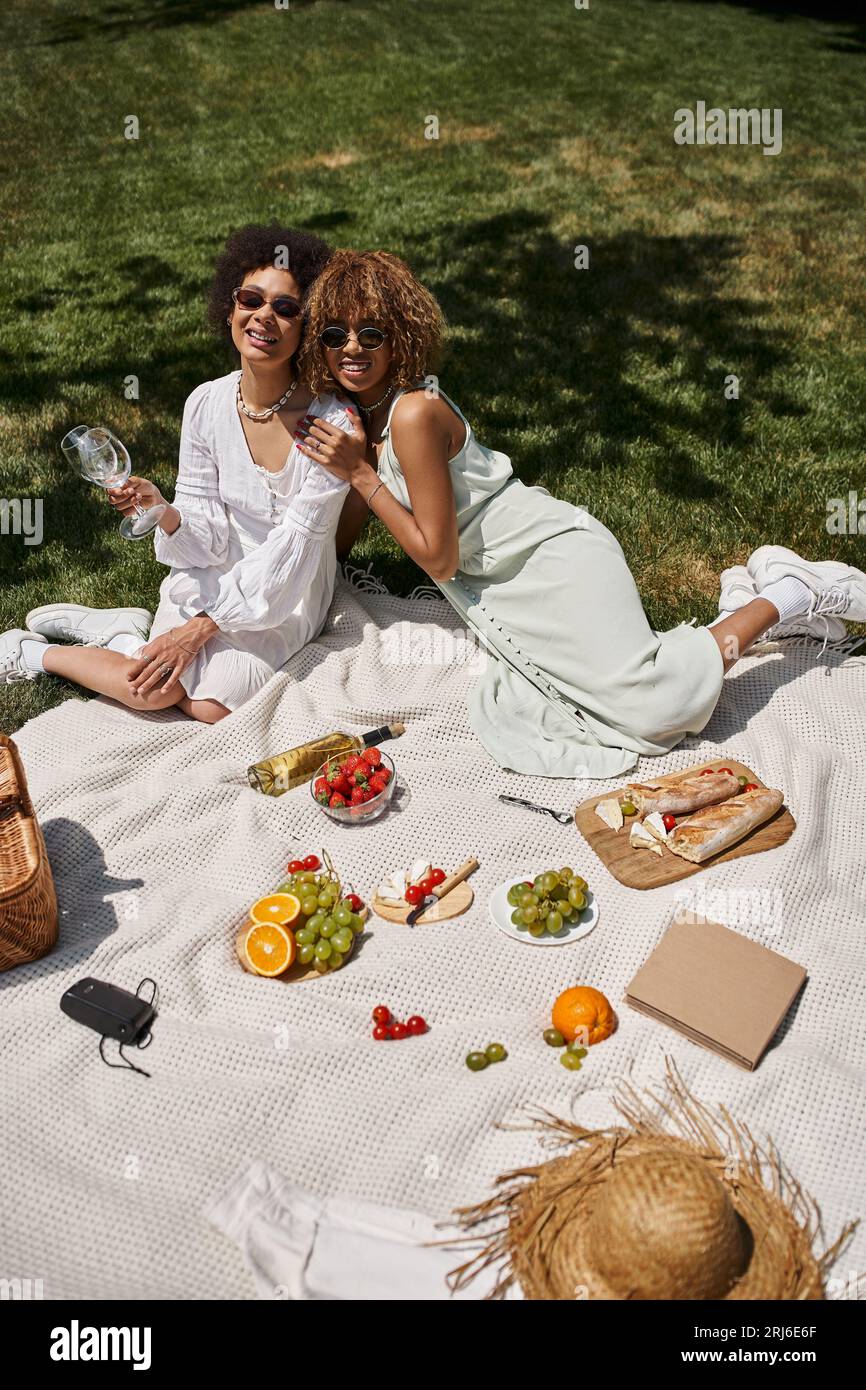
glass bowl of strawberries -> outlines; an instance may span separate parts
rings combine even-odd
[[[312,797],[323,812],[336,821],[352,824],[370,820],[381,814],[391,800],[395,785],[395,769],[393,761],[376,746],[346,755],[333,755],[325,761],[315,774],[310,784]]]

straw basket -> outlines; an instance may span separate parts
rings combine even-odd
[[[854,1225],[848,1224],[832,1247],[818,1254],[814,1247],[821,1228],[818,1209],[781,1162],[777,1152],[760,1149],[745,1126],[734,1121],[723,1108],[715,1114],[690,1094],[672,1064],[668,1064],[665,1093],[644,1099],[623,1083],[615,1102],[625,1125],[593,1131],[542,1112],[535,1123],[561,1153],[540,1165],[503,1175],[497,1195],[456,1214],[472,1256],[449,1276],[451,1287],[460,1290],[491,1263],[497,1267],[497,1282],[490,1297],[500,1297],[515,1283],[529,1300],[822,1300],[826,1273],[848,1241]]]
[[[28,794],[25,774],[16,745],[8,736],[0,733],[0,971],[40,958],[52,948],[58,937],[58,909],[53,879],[44,841]]]

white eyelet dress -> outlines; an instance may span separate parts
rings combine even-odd
[[[489,660],[470,697],[469,721],[483,745],[501,767],[525,774],[553,777],[611,778],[635,766],[638,754],[663,754],[707,723],[718,700],[724,675],[721,653],[710,631],[685,624],[665,633],[651,630],[621,547],[611,532],[588,512],[515,479],[509,458],[480,444],[457,406],[442,393],[466,425],[465,442],[449,464],[456,505],[459,536],[459,569],[452,579],[437,586],[486,648]],[[401,503],[411,510],[408,490],[391,439],[392,415],[402,391],[394,397],[383,434],[378,473]]]
[[[180,682],[191,699],[214,699],[233,711],[259,690],[284,663],[322,630],[332,598],[337,572],[335,532],[349,486],[292,446],[282,472],[273,475],[253,463],[236,405],[238,370],[202,385],[190,394],[184,410],[174,503],[181,515],[181,525],[169,536],[158,527],[154,534],[156,558],[172,568],[160,587],[160,599],[149,640],[187,621],[196,612],[207,611],[219,628],[180,676]],[[333,395],[314,399],[309,412],[347,429],[350,417]]]

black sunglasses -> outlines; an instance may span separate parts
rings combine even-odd
[[[251,288],[237,287],[232,292],[232,298],[239,307],[250,310],[257,310],[267,303],[271,305],[275,313],[282,318],[291,319],[298,317],[303,311],[302,305],[289,295],[279,295],[268,301],[260,291]]]
[[[340,326],[329,326],[319,334],[319,341],[325,349],[336,350],[345,346],[351,334]],[[370,350],[376,350],[381,347],[388,335],[383,331],[374,327],[364,327],[355,336],[360,347]]]

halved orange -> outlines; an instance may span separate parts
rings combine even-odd
[[[301,914],[301,905],[299,900],[294,894],[286,892],[274,892],[259,899],[250,909],[250,916],[253,921],[265,923],[275,923],[285,926],[292,925]]]
[[[253,973],[264,976],[278,976],[291,966],[295,958],[296,948],[292,931],[278,923],[252,922],[245,925],[238,936],[236,944],[241,963]]]

